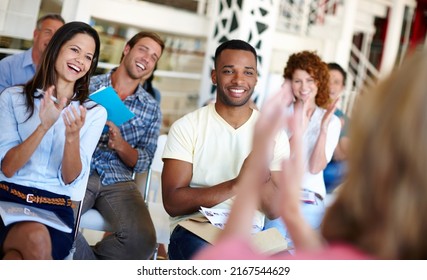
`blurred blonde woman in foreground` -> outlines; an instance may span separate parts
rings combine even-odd
[[[279,94],[266,103],[255,130],[254,141],[254,156],[258,158],[245,167],[253,169],[242,182],[241,192],[237,197],[226,227],[220,236],[217,245],[209,247],[197,255],[196,259],[408,259],[427,259],[427,223],[424,217],[427,207],[425,200],[427,196],[427,178],[426,174],[427,158],[427,88],[424,83],[427,72],[427,52],[423,51],[411,57],[385,81],[362,97],[354,113],[350,134],[352,140],[349,152],[349,168],[348,181],[342,186],[334,203],[327,211],[321,229],[321,235],[312,230],[301,215],[299,196],[299,188],[302,174],[301,155],[301,147],[295,146],[291,147],[291,159],[284,162],[280,187],[281,215],[285,222],[297,250],[294,256],[284,253],[271,256],[259,254],[250,247],[250,233],[252,214],[259,202],[260,185],[255,184],[268,160],[269,151],[273,137],[287,118],[281,109],[282,103],[287,101]],[[298,123],[302,120],[292,119],[290,128],[294,131],[293,137],[301,137]]]

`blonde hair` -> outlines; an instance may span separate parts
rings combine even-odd
[[[352,117],[350,136],[352,140],[350,149],[348,179],[339,192],[335,202],[326,213],[322,227],[322,232],[327,241],[344,241],[352,244],[369,254],[380,259],[427,259],[427,221],[424,216],[427,211],[427,89],[426,81],[427,75],[427,52],[423,51],[411,57],[387,79],[381,82],[377,88],[362,96]]]

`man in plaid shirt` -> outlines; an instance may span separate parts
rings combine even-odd
[[[99,141],[92,158],[91,172],[85,197],[82,208],[82,214],[91,208],[96,208],[114,229],[112,233],[107,235],[94,246],[90,247],[82,235],[77,238],[76,246],[75,259],[149,259],[154,252],[156,241],[156,236],[154,227],[144,200],[133,179],[133,172],[140,173],[148,170],[155,152],[161,124],[161,113],[159,104],[150,94],[145,91],[140,83],[142,77],[153,71],[156,64],[164,49],[164,42],[157,34],[149,32],[140,32],[129,40],[124,48],[120,65],[108,73],[92,77],[89,90],[93,92],[104,86],[112,86],[126,106],[135,114],[133,118],[119,126],[107,120],[107,126]]]

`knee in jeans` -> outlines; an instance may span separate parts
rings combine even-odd
[[[154,251],[156,244],[156,234],[154,228],[152,229],[154,230],[148,230],[144,232],[141,232],[138,236],[137,244],[140,244],[142,250],[153,251]]]
[[[132,259],[150,259],[155,251],[156,245],[156,235],[149,232],[135,232],[132,238],[126,241],[129,242],[124,242],[125,248],[124,248],[126,256],[125,258]]]
[[[137,254],[148,255],[148,259],[154,251],[156,244],[156,233],[154,227],[148,227],[146,226],[142,229],[138,230],[134,229],[129,231],[117,232],[116,231],[115,236],[122,245],[123,245],[125,250],[129,252],[137,252]]]

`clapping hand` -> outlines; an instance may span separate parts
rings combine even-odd
[[[327,130],[331,117],[335,111],[337,106],[338,100],[339,102],[340,97],[338,97],[330,103],[326,109],[326,112],[323,117],[322,120],[321,126],[322,130]]]
[[[289,112],[288,108],[293,98],[290,81],[286,80],[278,92],[266,101],[262,108],[260,116],[257,121],[254,132],[253,141],[253,149],[251,153],[245,161],[241,171],[241,173],[248,168],[254,173],[254,169],[259,171],[258,175],[262,182],[266,182],[264,179],[269,177],[270,172],[268,168],[274,148],[274,139],[281,129],[286,128],[289,116]]]
[[[39,115],[42,127],[47,131],[58,119],[63,109],[66,105],[67,100],[64,98],[58,102],[58,104],[53,101],[55,86],[51,86],[44,92],[44,96],[41,101]]]
[[[68,106],[64,111],[63,118],[66,130],[65,131],[67,141],[75,140],[75,139],[80,137],[79,133],[85,122],[86,113],[86,109],[82,106],[81,105],[79,106],[80,114],[74,106]]]

